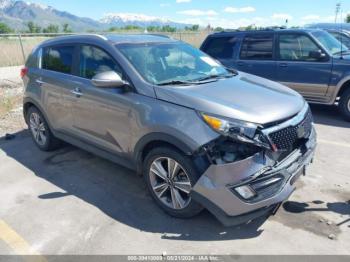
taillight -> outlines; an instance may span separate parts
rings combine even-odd
[[[22,79],[25,75],[26,77],[27,71],[28,73],[28,68],[24,67],[25,68],[21,68],[20,75]]]

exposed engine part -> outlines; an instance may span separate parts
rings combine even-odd
[[[242,160],[254,155],[263,149],[254,145],[247,144],[234,141],[232,138],[226,137],[221,137],[213,141],[206,146],[206,152],[208,156],[210,162],[214,164],[223,164],[230,163]]]

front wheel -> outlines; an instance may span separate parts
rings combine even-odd
[[[341,112],[343,117],[348,121],[350,121],[350,89],[347,89],[342,95],[339,102],[339,108]]]
[[[193,164],[191,159],[185,156],[175,149],[164,147],[154,149],[146,156],[144,167],[144,176],[149,190],[156,203],[167,213],[174,217],[185,218],[192,217],[199,213],[203,208],[191,198],[190,193],[199,176]]]

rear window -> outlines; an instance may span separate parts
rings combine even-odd
[[[233,56],[234,49],[237,43],[237,41],[236,37],[221,37],[217,38],[211,38],[205,46],[204,51],[212,57],[220,59],[220,58],[225,59],[232,58]]]
[[[244,38],[241,49],[240,56],[241,59],[263,60],[271,60],[273,57],[273,34],[256,34],[252,35],[248,35]]]
[[[43,69],[64,73],[71,73],[72,67],[73,56],[74,50],[74,46],[55,46],[53,47],[49,47],[45,48],[42,64]]]

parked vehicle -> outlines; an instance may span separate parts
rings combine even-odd
[[[350,47],[350,31],[342,30],[330,29],[326,30],[326,31],[336,38],[339,42],[343,43],[349,50]]]
[[[343,116],[350,121],[350,50],[328,33],[322,30],[316,29],[300,29],[284,30],[276,30],[236,32],[222,32],[209,35],[202,45],[200,49],[219,61],[225,66],[273,80],[288,86],[303,95],[309,102],[333,105],[338,101],[340,110]]]
[[[147,186],[156,203],[169,214],[176,217],[190,217],[199,213],[204,207],[208,209],[226,225],[238,224],[272,212],[294,191],[296,179],[305,172],[305,168],[312,160],[316,144],[316,136],[312,121],[312,116],[307,103],[299,94],[277,83],[255,76],[228,70],[201,51],[187,44],[163,36],[151,35],[88,35],[62,37],[47,41],[37,47],[30,56],[22,72],[25,88],[23,111],[35,144],[44,151],[56,149],[62,140],[137,171],[144,176]]]

